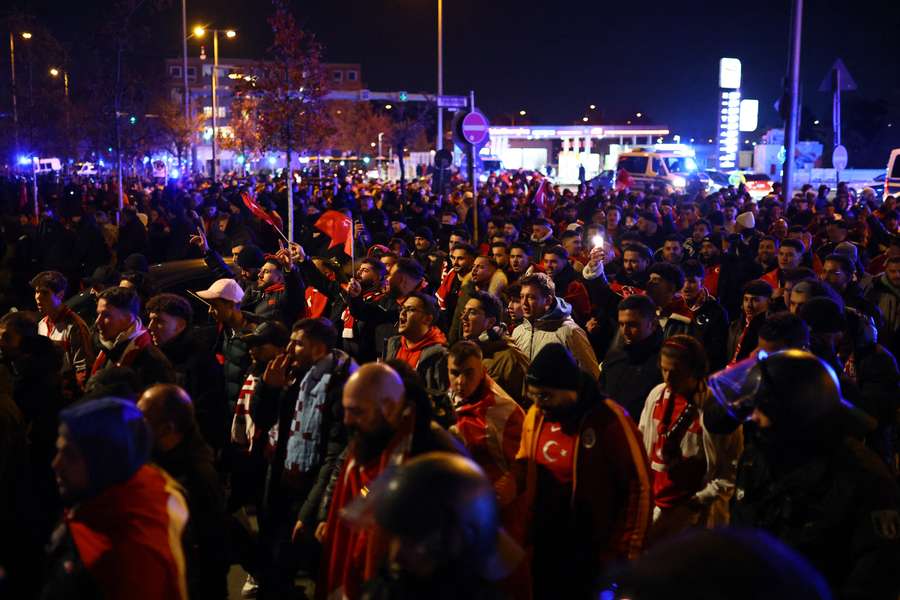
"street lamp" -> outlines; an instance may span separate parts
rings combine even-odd
[[[589,106],[590,110],[596,110],[596,105],[592,104],[590,105]]]
[[[520,110],[519,113],[520,116],[526,116],[527,112],[524,110]]]
[[[386,110],[390,110],[392,109],[392,105],[390,104],[386,104],[385,107]]]
[[[218,64],[218,37],[220,32],[224,33],[227,39],[232,39],[236,37],[236,32],[231,29],[226,30],[214,29],[207,30],[204,26],[194,26],[193,33],[198,39],[203,37],[207,31],[211,31],[213,35],[213,65],[211,89],[212,93],[212,160],[211,173],[213,181],[216,181],[217,165],[217,125],[218,115],[217,92]]]
[[[436,150],[443,150],[443,111],[440,105],[440,98],[443,94],[443,25],[442,20],[443,4],[443,0],[437,0],[437,97],[437,123]],[[474,106],[469,108],[474,111]],[[390,108],[389,104],[386,108]]]
[[[14,152],[17,157],[19,148],[18,125],[17,100],[16,78],[15,63],[15,34],[10,30],[9,35],[10,58],[11,78],[11,86],[12,106],[14,130]],[[30,40],[33,35],[29,32],[25,31],[20,34],[24,40]]]
[[[67,103],[69,100],[69,83],[68,72],[54,67],[49,70],[49,74],[54,78],[59,77],[61,74],[63,78],[64,90],[64,94]]]

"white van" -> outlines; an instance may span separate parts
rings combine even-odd
[[[37,174],[44,174],[61,171],[61,163],[59,158],[33,158],[32,163],[33,171]]]
[[[888,162],[884,184],[884,189],[883,198],[887,198],[887,196],[892,196],[896,197],[900,196],[900,148],[891,151],[891,154]]]
[[[90,162],[85,162],[78,165],[77,169],[75,173],[78,176],[97,176],[98,172],[97,168],[95,164]]]
[[[661,191],[667,193],[683,193],[688,183],[688,178],[698,172],[696,163],[692,154],[679,151],[659,151],[643,148],[636,148],[630,151],[621,153],[618,158],[617,172],[623,169],[628,173],[634,182],[633,188],[648,191]]]

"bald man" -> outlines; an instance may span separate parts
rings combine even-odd
[[[227,597],[227,573],[229,566],[225,534],[227,520],[224,495],[213,461],[215,456],[198,430],[191,399],[181,387],[171,384],[160,384],[149,387],[140,397],[137,404],[151,428],[154,440],[153,460],[183,486],[187,492],[189,515],[184,541],[185,554],[188,565],[188,586],[191,597]]]
[[[351,438],[332,497],[327,519],[316,534],[323,543],[323,559],[327,561],[322,584],[325,597],[358,598],[363,584],[374,576],[386,556],[386,540],[376,532],[352,528],[340,518],[342,510],[356,498],[367,491],[371,484],[387,466],[402,463],[416,455],[434,451],[466,454],[459,444],[444,430],[431,420],[429,399],[419,378],[402,360],[387,363],[366,363],[351,376],[344,387],[342,402],[345,425]],[[365,548],[364,553],[355,549]]]

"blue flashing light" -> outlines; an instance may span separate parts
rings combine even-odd
[[[370,158],[368,157],[363,157],[362,162],[367,165],[370,163]]]
[[[170,177],[174,179],[176,179],[180,177],[180,173],[178,169],[173,167],[170,171]]]
[[[144,156],[142,159],[143,164],[147,164],[148,163],[150,159],[148,156]]]
[[[242,155],[238,155],[240,156],[237,156],[235,160],[236,160],[237,164],[241,164],[240,165],[244,164],[245,160],[245,159]]]
[[[131,115],[129,118],[129,122],[131,125],[135,125],[137,121],[137,117],[135,115]]]
[[[113,149],[112,147],[108,147],[107,151],[111,153],[112,151],[113,153]]]
[[[20,155],[18,158],[18,164],[22,166],[30,165],[32,162],[32,158],[24,155]]]
[[[99,159],[98,162],[98,164],[100,167],[104,167],[105,165],[104,161],[101,159]]]
[[[268,163],[273,166],[275,165],[277,161],[276,157],[272,156],[269,156],[268,159]]]

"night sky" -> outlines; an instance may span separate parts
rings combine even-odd
[[[725,55],[743,60],[743,97],[760,99],[760,126],[779,123],[772,105],[779,95],[786,65],[791,1],[712,2],[696,0],[627,2],[475,0],[446,0],[444,4],[445,32],[445,93],[463,94],[474,88],[479,104],[488,116],[527,110],[531,119],[544,124],[571,124],[581,117],[592,103],[618,123],[637,110],[685,137],[706,137],[714,134],[718,59]],[[360,63],[367,88],[380,91],[434,91],[436,76],[436,0],[354,0],[338,2],[293,2],[300,22],[316,33],[326,48],[327,61]],[[893,99],[895,114],[900,108],[900,3],[895,0],[806,1],[802,64],[804,102],[822,121],[830,121],[830,96],[816,91],[834,58],[842,57],[866,97]],[[188,0],[188,21],[237,28],[239,37],[220,46],[221,56],[262,56],[271,36],[265,19],[272,6],[265,0]],[[52,27],[57,36],[77,54],[78,46],[89,40],[96,19],[102,15],[107,1],[14,0]],[[169,8],[143,18],[152,21],[157,35],[147,55],[180,56],[180,2],[173,0]]]

